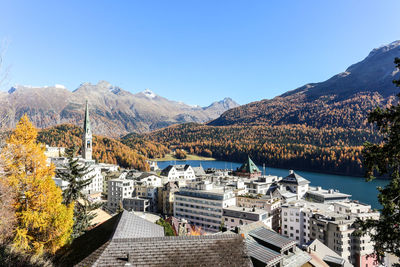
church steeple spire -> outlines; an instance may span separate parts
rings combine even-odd
[[[91,131],[90,123],[89,114],[88,101],[86,100],[85,114],[84,123],[84,130],[86,133],[90,131]]]
[[[84,121],[84,125],[83,129],[84,131],[82,141],[82,157],[87,160],[92,160],[92,133],[90,124],[89,113],[88,102],[86,99],[85,116]]]

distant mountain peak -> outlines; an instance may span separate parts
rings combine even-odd
[[[103,80],[99,80],[101,81],[98,81],[97,86],[109,87],[113,87],[113,85],[107,81]]]
[[[64,89],[68,89],[63,85],[59,84],[55,84],[55,88]]]
[[[142,93],[147,97],[151,99],[155,98],[157,95],[149,89],[145,89]]]
[[[385,45],[383,45],[379,47],[372,50],[367,57],[367,58],[372,57],[378,54],[387,52],[394,49],[399,48],[400,50],[400,40],[397,40],[395,41]]]
[[[208,108],[196,106],[191,106],[162,97],[147,89],[136,94],[132,93],[103,80],[93,83],[87,82],[81,84],[77,89],[71,92],[61,85],[44,87],[16,85],[10,88],[8,93],[0,94],[0,102],[7,104],[0,107],[0,114],[7,114],[13,113],[17,115],[7,117],[6,125],[15,125],[20,116],[25,113],[31,118],[35,126],[43,128],[60,123],[72,123],[81,126],[84,109],[82,105],[85,99],[89,100],[93,113],[91,117],[93,130],[101,135],[118,136],[132,131],[141,132],[150,131],[178,123],[193,122],[203,123],[216,118],[226,110],[230,101],[226,99]]]
[[[21,85],[17,84],[13,86],[8,90],[9,95],[15,92],[20,90],[33,89],[50,88],[64,89],[67,90],[67,89],[64,85],[58,84],[53,85],[55,86],[46,86],[48,85],[42,86],[25,85]]]
[[[361,61],[350,66],[345,71],[335,75],[325,81],[314,83],[310,83],[285,93],[273,99],[267,99],[250,103],[227,111],[217,119],[208,124],[213,126],[232,125],[267,125],[271,126],[282,125],[306,125],[318,128],[330,127],[355,128],[363,129],[370,126],[367,119],[369,111],[378,106],[384,106],[392,102],[399,90],[392,81],[400,78],[400,70],[396,68],[394,61],[395,57],[400,57],[400,40],[391,43],[372,50],[367,57]]]

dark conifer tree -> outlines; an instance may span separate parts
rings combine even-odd
[[[364,221],[360,221],[360,235],[369,234],[374,244],[374,248],[378,261],[382,263],[386,252],[394,254],[400,258],[400,105],[398,104],[385,109],[377,108],[371,112],[368,119],[370,123],[374,123],[379,131],[385,138],[381,144],[365,143],[363,153],[367,179],[369,181],[375,178],[374,175],[388,175],[391,179],[389,184],[383,188],[379,187],[378,199],[382,206],[380,218],[378,220],[370,219]],[[400,69],[400,58],[395,58],[396,67]],[[393,81],[396,86],[400,87],[400,79]],[[400,93],[397,97],[400,98]]]
[[[64,169],[57,170],[57,176],[68,183],[67,188],[63,192],[63,198],[66,205],[74,202],[74,221],[72,237],[75,238],[83,234],[91,225],[91,220],[96,216],[92,211],[100,206],[99,205],[90,203],[83,191],[84,187],[88,185],[92,182],[93,176],[86,177],[90,172],[89,166],[79,163],[79,159],[76,157],[77,147],[73,147],[66,150],[66,154],[68,161],[66,168]]]

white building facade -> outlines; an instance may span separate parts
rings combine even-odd
[[[108,189],[107,202],[107,206],[110,210],[115,211],[118,209],[124,198],[128,198],[133,197],[134,186],[134,182],[132,180],[124,179],[113,179],[108,181]]]
[[[310,233],[310,220],[315,213],[321,211],[333,211],[333,206],[324,204],[314,203],[300,200],[284,204],[281,207],[281,226],[282,230],[281,234],[296,241],[300,246],[310,241],[311,238]]]
[[[180,218],[185,219],[192,224],[202,227],[203,230],[211,232],[218,232],[220,228],[222,221],[223,208],[236,205],[236,199],[233,191],[220,188],[194,189],[196,188],[180,188],[179,192],[175,192],[174,216]]]
[[[187,165],[170,165],[164,169],[162,170],[161,175],[167,177],[169,182],[170,181],[178,181],[189,180],[193,180],[197,177],[195,177],[195,173],[192,167],[191,166],[186,164]]]
[[[272,229],[272,216],[269,215],[267,211],[261,209],[251,208],[246,208],[231,206],[223,209],[223,219],[222,217],[224,227],[228,230],[234,230],[238,226],[245,225],[260,221],[264,223],[268,228]]]

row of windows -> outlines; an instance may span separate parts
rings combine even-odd
[[[209,213],[198,211],[189,210],[180,208],[176,208],[177,212],[178,211],[194,214],[202,215],[211,217],[220,218],[222,217],[219,215],[217,215]]]
[[[193,215],[188,215],[176,212],[176,216],[179,217],[201,221],[208,222],[212,223],[219,224],[222,222],[220,221],[212,220],[207,218],[192,216]]]
[[[222,210],[220,209],[213,208],[201,206],[194,205],[183,203],[176,203],[175,205],[179,207],[179,206],[182,207],[187,207],[199,209],[205,210],[212,211],[216,212],[221,213]]]
[[[218,202],[204,201],[206,200],[193,199],[185,198],[177,196],[174,198],[178,201],[183,201],[196,203],[210,205],[216,206],[220,207],[221,205],[222,204]]]

